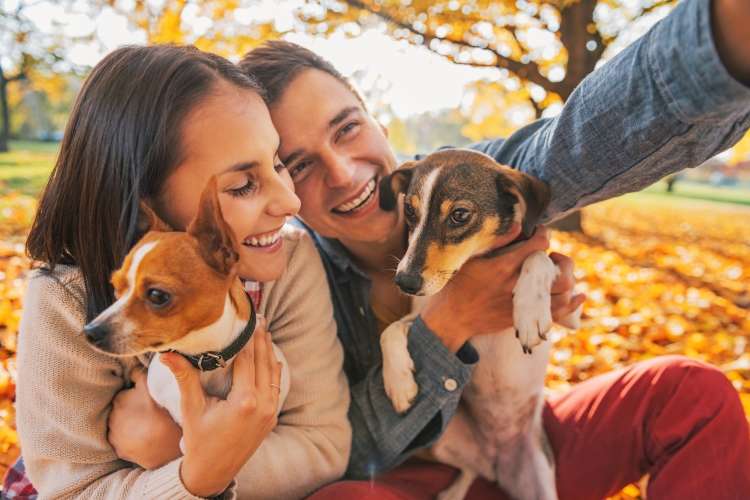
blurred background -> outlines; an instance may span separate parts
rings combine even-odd
[[[391,143],[402,159],[446,145],[459,146],[487,138],[502,137],[539,117],[556,115],[571,92],[584,77],[646,31],[674,7],[675,1],[631,0],[511,0],[503,1],[335,0],[93,1],[0,0],[0,418],[0,472],[18,456],[18,444],[13,422],[14,357],[24,280],[30,265],[23,252],[24,239],[34,215],[37,198],[50,173],[71,105],[88,71],[108,52],[123,44],[187,43],[238,60],[244,53],[266,40],[285,39],[302,44],[329,59],[361,92],[376,117],[389,129]],[[750,315],[750,134],[736,146],[700,166],[671,177],[639,193],[593,206],[567,219],[554,234],[553,248],[575,258],[580,288],[588,294],[583,328],[576,332],[556,331],[548,388],[559,391],[592,376],[655,355],[679,353],[719,365],[735,385],[750,415]],[[643,484],[628,486],[617,498],[640,498]]]

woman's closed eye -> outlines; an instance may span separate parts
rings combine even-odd
[[[248,178],[245,184],[239,187],[235,188],[231,188],[227,190],[230,195],[234,197],[243,197],[248,195],[255,191],[257,186],[254,180],[250,178]]]

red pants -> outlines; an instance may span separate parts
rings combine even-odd
[[[647,494],[648,499],[750,500],[750,431],[738,395],[726,377],[717,369],[683,357],[666,356],[635,364],[628,368],[599,376],[576,386],[568,393],[550,400],[544,410],[544,424],[556,455],[556,480],[560,500],[598,500],[616,493],[629,483],[638,481],[645,473],[650,475]],[[371,481],[342,481],[323,488],[311,497],[315,500],[336,499],[365,499],[390,500],[431,498],[451,484],[458,471],[446,465],[411,461]],[[496,499],[505,497],[493,483],[480,479],[473,484],[467,499]]]

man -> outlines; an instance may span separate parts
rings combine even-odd
[[[408,338],[420,391],[413,406],[405,415],[396,415],[383,389],[378,336],[383,327],[408,312],[409,304],[392,282],[396,259],[405,252],[405,230],[402,214],[380,211],[374,184],[397,166],[383,129],[369,115],[360,97],[329,63],[308,50],[287,42],[272,42],[250,52],[240,64],[268,90],[267,102],[281,139],[280,157],[290,171],[302,204],[300,216],[316,240],[327,270],[352,396],[350,415],[354,433],[348,477],[363,479],[388,470],[404,461],[414,450],[433,444],[449,423],[478,356],[468,341],[475,335],[499,331],[511,324],[510,295],[518,267],[526,255],[546,246],[546,235],[541,231],[524,246],[505,256],[469,262],[413,323]],[[750,90],[740,82],[750,82],[750,4],[741,0],[686,0],[654,29],[584,81],[573,94],[558,117],[536,121],[505,140],[488,141],[470,146],[548,182],[553,193],[546,220],[591,203],[643,188],[670,173],[700,163],[735,143],[750,125]],[[736,392],[720,371],[682,357],[657,359],[599,377],[548,403],[544,417],[557,461],[558,490],[561,498],[603,498],[647,473],[651,476],[648,493],[655,498],[740,498],[750,491],[750,442],[747,425]],[[452,472],[435,465],[406,465],[370,483],[340,483],[321,491],[321,497],[415,498],[438,492],[450,483]],[[556,255],[567,277],[555,284],[555,313],[560,318],[576,308],[583,297],[571,297],[571,261]],[[498,494],[488,485],[476,484],[474,493]]]

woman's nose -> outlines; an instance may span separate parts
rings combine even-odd
[[[285,182],[280,176],[276,178],[275,188],[268,205],[268,213],[273,216],[278,217],[290,217],[296,215],[299,211],[301,205],[301,201],[294,192],[293,184]]]

